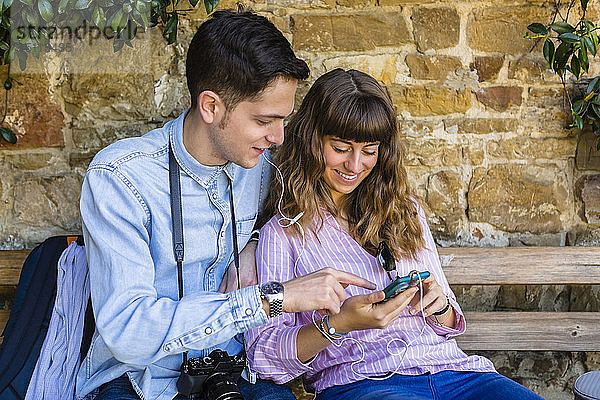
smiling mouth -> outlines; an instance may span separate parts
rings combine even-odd
[[[358,174],[345,174],[339,171],[340,170],[335,170],[335,172],[343,178],[345,179],[343,180],[351,181],[355,180],[358,176]]]

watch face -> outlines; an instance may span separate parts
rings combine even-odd
[[[283,292],[283,286],[281,283],[277,282],[267,282],[261,286],[261,290],[266,294],[277,294]]]

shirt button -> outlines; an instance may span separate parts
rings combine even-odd
[[[249,316],[253,314],[253,310],[249,308],[248,307],[245,311],[245,313],[248,317]]]
[[[208,326],[205,330],[205,332],[208,336],[209,335],[212,333],[212,329],[209,327]]]
[[[218,197],[217,193],[213,193],[212,196],[212,198],[216,200]]]
[[[225,232],[224,231],[220,232],[221,239],[222,238],[225,236]]]
[[[211,274],[214,272],[214,268],[210,268],[209,270],[209,274],[210,272]]]

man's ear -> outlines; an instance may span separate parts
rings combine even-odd
[[[215,93],[211,91],[207,90],[200,93],[198,97],[198,109],[205,123],[212,123],[216,120],[220,120],[220,115],[224,110],[224,105],[219,96]]]

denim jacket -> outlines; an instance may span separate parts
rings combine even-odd
[[[209,167],[202,165],[187,152],[183,144],[183,128],[185,114],[141,137],[121,140],[107,147],[96,155],[89,167],[83,184],[80,204],[90,275],[90,285],[96,328],[90,349],[79,371],[77,379],[77,398],[83,398],[99,386],[126,373],[141,399],[172,399],[176,394],[176,384],[184,350],[192,357],[204,356],[217,347],[235,355],[241,351],[241,345],[233,339],[235,335],[267,322],[267,317],[262,308],[258,286],[252,286],[225,294],[217,292],[228,265],[233,259],[233,249],[229,197],[228,176],[232,178],[238,243],[240,250],[246,245],[266,195],[270,173],[269,165],[262,157],[256,167],[249,169],[230,163],[223,166]],[[178,300],[177,270],[173,252],[168,170],[168,146],[169,140],[180,168],[185,251],[183,267],[184,297]]]

